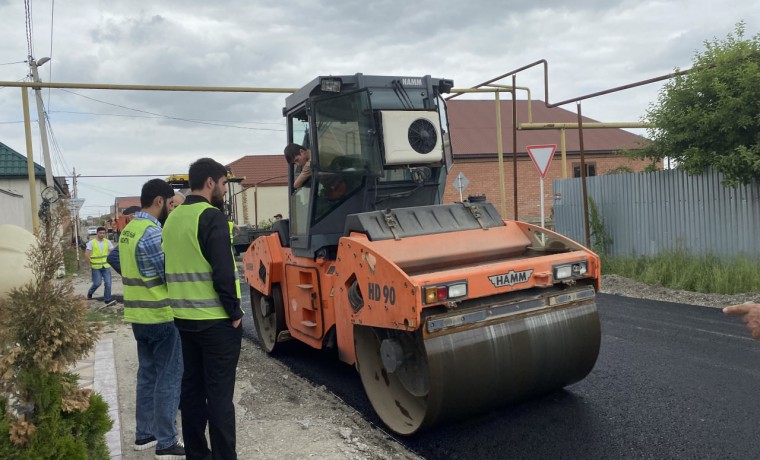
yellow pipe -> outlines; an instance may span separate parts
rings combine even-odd
[[[39,221],[37,211],[36,189],[35,182],[34,166],[32,146],[31,127],[28,96],[26,87],[21,87],[25,131],[27,152],[27,163],[30,192],[31,211],[33,228],[33,233],[38,237],[39,227]]]
[[[564,127],[560,131],[561,135],[560,136],[560,144],[561,154],[562,170],[563,178],[568,178],[567,169],[567,163],[566,140],[566,131]]]
[[[528,108],[528,123],[532,123],[532,100],[530,88],[521,86],[515,86],[515,87],[504,85],[491,84],[487,87],[492,87],[504,89],[511,89],[509,90],[515,89],[524,90],[527,92]]]
[[[632,122],[593,122],[587,123],[583,122],[582,127],[584,129],[622,128],[650,128],[656,126],[652,123]],[[522,130],[558,129],[579,129],[579,123],[521,123],[518,128]]]
[[[497,139],[497,150],[499,174],[500,190],[500,205],[502,218],[506,218],[506,201],[505,176],[503,166],[503,154],[502,135],[501,122],[500,99],[500,95],[499,91],[495,91],[496,115]]]
[[[17,82],[0,82],[0,87],[20,87],[24,88],[28,87],[39,88],[37,87],[67,89],[95,89],[118,90],[172,91],[201,92],[231,92],[235,93],[248,92],[275,93],[294,93],[298,88],[274,88],[252,87],[230,87],[208,86],[142,85],[104,84],[78,83],[33,82]]]

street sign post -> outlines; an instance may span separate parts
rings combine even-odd
[[[527,146],[526,148],[534,164],[538,169],[540,176],[540,217],[541,227],[545,227],[544,194],[544,180],[556,149],[556,144],[548,144],[544,145],[537,145]]]
[[[84,198],[71,198],[67,200],[67,204],[68,208],[72,215],[78,215],[79,212],[85,200]]]
[[[460,202],[463,201],[463,190],[469,185],[469,181],[461,171],[456,177],[454,181],[454,186],[458,189],[460,197]]]

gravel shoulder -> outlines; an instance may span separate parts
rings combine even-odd
[[[649,285],[617,275],[603,275],[601,293],[619,295],[627,297],[638,298],[668,302],[675,302],[708,307],[721,308],[726,306],[748,302],[760,303],[760,292],[727,295],[721,294],[708,294],[688,291],[669,289],[659,285]]]
[[[244,339],[238,370],[235,396],[239,458],[244,459],[349,459],[353,460],[374,459],[420,459],[415,454],[407,450],[381,429],[368,423],[361,415],[323,387],[316,387],[294,374],[278,361],[271,359],[253,342]],[[112,339],[117,373],[122,447],[122,458],[126,460],[153,459],[153,451],[134,452],[130,447],[134,437],[134,385],[137,365],[136,348],[129,325],[117,320],[108,325],[103,337]],[[602,282],[602,292],[616,295],[713,307],[718,307],[751,301],[760,303],[760,293],[729,295],[705,294],[667,289],[661,286],[651,286],[615,275],[604,275]],[[75,291],[84,296],[90,284],[89,274],[84,270],[74,281]],[[113,274],[113,296],[121,301],[123,292],[120,276]],[[102,286],[90,304],[91,309],[103,311]],[[107,312],[120,319],[121,303]]]
[[[381,429],[370,424],[357,412],[323,387],[316,387],[293,373],[278,361],[270,358],[253,342],[244,338],[238,368],[235,394],[238,452],[239,459],[290,459],[365,460],[384,459],[415,460],[421,458],[407,450]],[[122,460],[153,460],[153,449],[135,453],[131,447],[134,437],[135,384],[137,364],[136,345],[129,325],[118,320],[107,326],[102,338],[112,338],[117,377],[122,447]],[[104,312],[101,287],[95,294],[95,300],[90,301],[90,308],[110,314],[121,313],[121,304]],[[73,279],[76,292],[84,296],[90,285],[89,275],[86,271]],[[112,296],[120,301],[123,297],[121,277],[114,272]]]

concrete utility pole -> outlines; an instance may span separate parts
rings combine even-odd
[[[39,125],[40,129],[40,134],[42,142],[43,156],[45,165],[46,179],[47,186],[55,188],[50,157],[48,141],[46,129],[46,121],[40,87],[34,87],[36,98]],[[33,57],[29,55],[29,62],[33,79],[36,84],[41,82],[38,73],[38,67],[48,62],[51,58],[45,57],[41,58],[38,63]]]
[[[79,231],[79,212],[78,210],[73,214],[74,224],[74,228],[75,242],[77,262],[77,270],[81,269],[80,268]],[[75,199],[78,198],[77,193],[77,176],[75,168],[73,168],[73,196]]]

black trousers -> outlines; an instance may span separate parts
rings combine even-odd
[[[240,353],[242,336],[242,324],[237,328],[233,328],[229,320],[221,320],[204,329],[192,331],[180,330],[184,367],[181,392],[180,407],[182,414],[182,427],[187,460],[232,460],[236,459],[236,434],[235,413],[233,398],[237,366]],[[210,451],[204,434],[208,423],[211,446]]]

